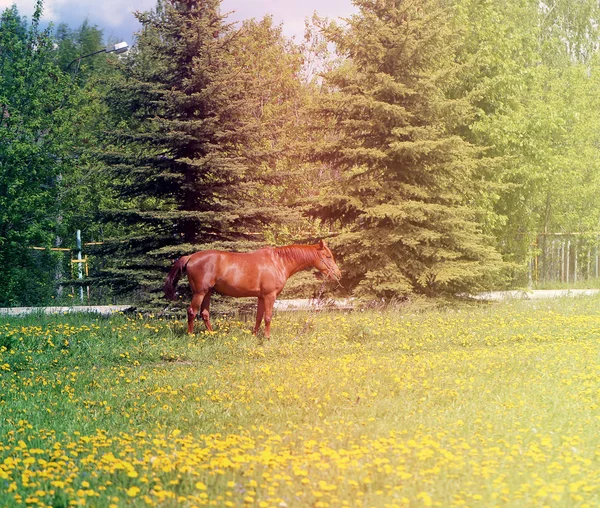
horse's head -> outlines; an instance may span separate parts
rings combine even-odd
[[[323,240],[321,240],[317,252],[317,259],[315,265],[315,267],[329,279],[338,280],[341,278],[341,272],[335,261],[332,253]]]

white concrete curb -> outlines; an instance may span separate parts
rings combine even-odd
[[[122,312],[132,309],[132,306],[128,305],[110,305],[106,306],[76,306],[70,307],[66,306],[46,307],[24,307],[0,308],[0,316],[21,316],[29,314],[41,313],[46,314],[57,314],[80,313],[97,313],[105,316],[113,314],[113,313]]]

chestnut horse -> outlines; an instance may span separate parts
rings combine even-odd
[[[172,300],[176,299],[175,289],[178,281],[185,270],[193,295],[188,311],[188,333],[193,333],[194,322],[199,309],[207,330],[212,331],[209,317],[210,297],[212,290],[231,297],[258,297],[258,307],[253,334],[257,334],[264,316],[266,338],[270,338],[270,328],[274,303],[289,277],[302,269],[310,267],[316,268],[328,278],[339,280],[341,273],[329,249],[322,240],[317,245],[293,245],[276,248],[269,247],[247,253],[239,253],[213,250],[201,251],[179,258],[175,263],[167,277],[164,287],[166,297]]]

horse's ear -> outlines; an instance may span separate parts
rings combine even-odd
[[[325,249],[326,247],[325,242],[321,239],[319,243],[319,248],[321,249]]]

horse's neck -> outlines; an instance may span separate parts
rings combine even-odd
[[[285,268],[288,279],[292,275],[305,268],[312,266],[314,266],[316,257],[316,251],[309,246],[290,246],[286,247],[277,248],[277,252]]]

